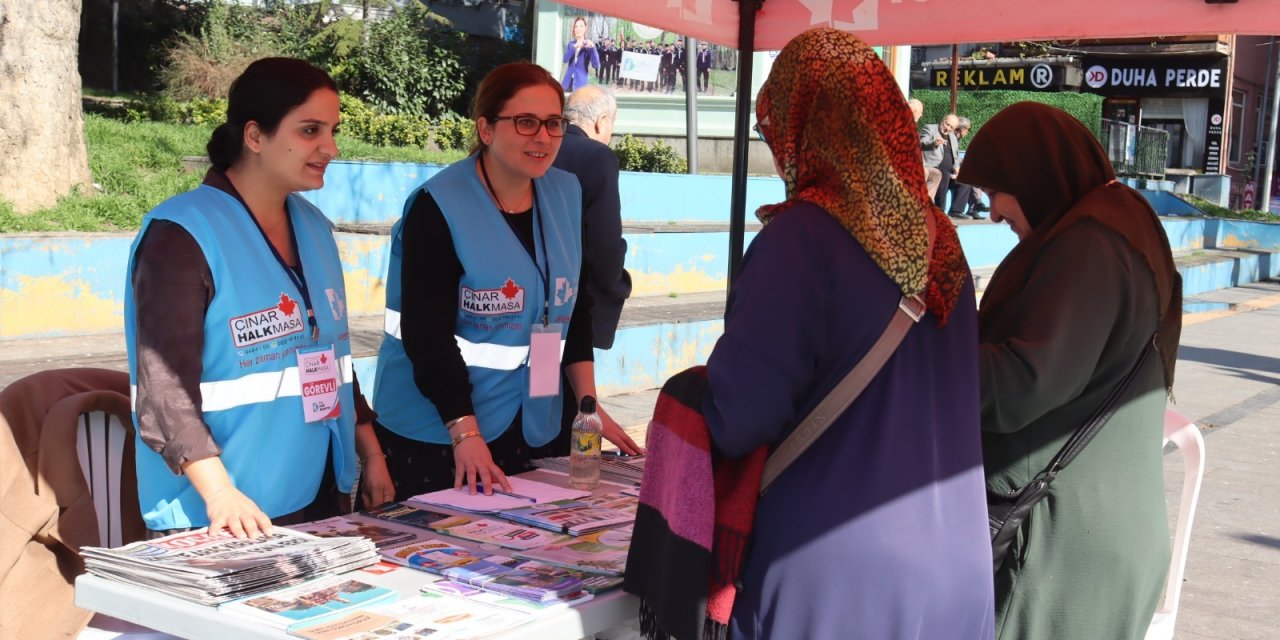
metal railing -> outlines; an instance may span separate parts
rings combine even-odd
[[[1139,126],[1121,121],[1102,119],[1100,130],[1100,141],[1118,176],[1163,179],[1168,166],[1170,133],[1162,129]]]

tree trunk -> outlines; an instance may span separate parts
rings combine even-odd
[[[44,2],[29,2],[22,0],[0,0],[0,166],[0,197],[12,204],[18,212],[27,212],[52,205],[75,186],[90,180],[83,126],[80,77],[77,62],[81,0],[48,0]]]

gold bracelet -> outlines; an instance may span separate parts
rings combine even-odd
[[[468,438],[481,435],[478,430],[472,430],[453,437],[451,445],[455,449],[461,442]]]
[[[471,415],[465,415],[451,420],[445,424],[446,429],[450,429],[459,424]]]

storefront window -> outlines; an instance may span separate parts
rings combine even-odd
[[[1232,94],[1230,127],[1231,133],[1229,156],[1229,163],[1238,164],[1242,163],[1244,155],[1245,109],[1248,99],[1247,93],[1242,90],[1233,90]]]

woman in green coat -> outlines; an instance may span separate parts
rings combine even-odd
[[[1004,492],[1023,486],[1041,471],[1135,365],[1146,345],[1154,340],[1158,350],[1138,371],[1114,416],[1051,486],[1050,494],[1032,509],[996,575],[997,637],[1053,640],[1143,638],[1165,581],[1170,553],[1161,457],[1163,417],[1181,325],[1181,285],[1163,229],[1153,210],[1136,191],[1116,182],[1112,167],[1094,136],[1076,119],[1056,107],[1021,102],[1002,111],[981,128],[969,147],[958,180],[984,189],[992,199],[992,221],[1008,223],[1020,240],[997,270],[981,301],[979,334],[984,457],[989,491]]]

